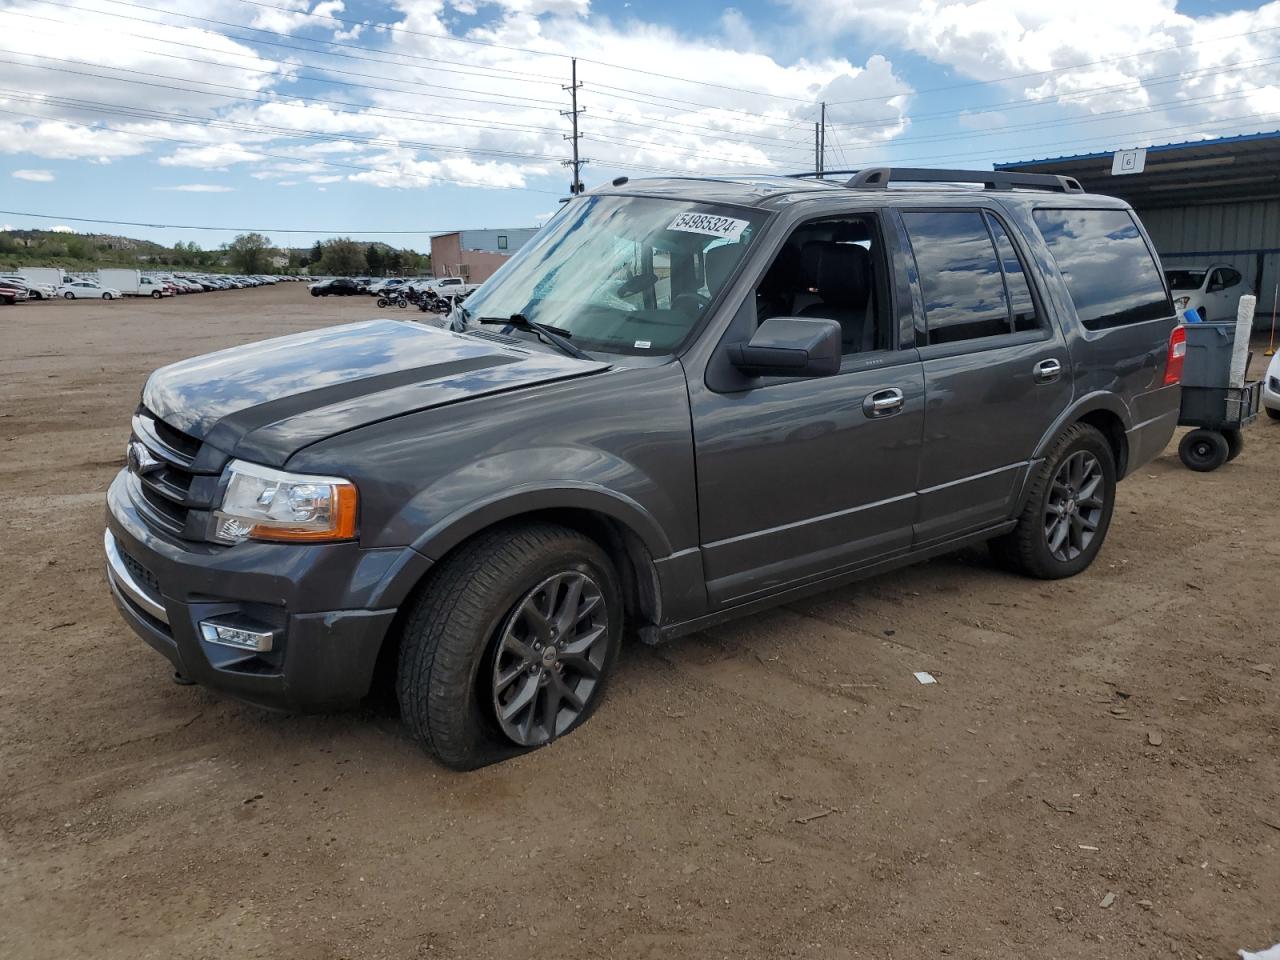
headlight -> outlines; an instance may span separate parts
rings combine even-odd
[[[221,506],[215,513],[215,540],[226,543],[238,543],[248,539],[279,541],[328,541],[352,539],[355,535],[358,498],[356,487],[349,481],[338,478],[292,474],[234,459],[226,468],[229,478]]]

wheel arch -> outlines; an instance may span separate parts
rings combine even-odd
[[[1115,459],[1117,478],[1122,478],[1127,472],[1129,452],[1127,433],[1132,419],[1128,410],[1119,397],[1112,393],[1097,392],[1080,398],[1060,416],[1042,438],[1032,459],[1041,459],[1065,430],[1077,423],[1085,423],[1099,430],[1107,440]]]
[[[538,522],[554,523],[575,530],[602,547],[617,571],[629,633],[661,623],[662,600],[660,582],[654,561],[653,540],[642,535],[643,524],[637,524],[610,500],[596,501],[590,505],[546,502],[540,497],[515,497],[457,517],[429,540],[415,546],[414,553],[430,557],[430,566],[424,571],[414,571],[412,581],[389,588],[383,595],[398,598],[397,612],[380,645],[372,687],[386,691],[394,679],[403,622],[413,608],[420,593],[430,587],[435,571],[462,547],[498,528]],[[654,523],[659,550],[667,543],[665,537]]]

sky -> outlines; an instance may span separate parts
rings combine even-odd
[[[618,176],[780,174],[814,168],[814,125],[826,101],[828,170],[885,164],[989,168],[994,163],[1280,129],[1280,0],[1260,5],[1204,0],[1080,0],[1066,5],[1030,0],[755,0],[729,7],[688,0],[490,0],[0,0],[0,212],[0,228],[73,228],[215,247],[252,228],[282,246],[307,246],[320,236],[347,235],[426,250],[430,234],[458,229],[541,224],[557,209],[570,184],[570,58],[576,56],[583,183],[589,188]],[[70,218],[132,221],[155,226],[94,225]]]

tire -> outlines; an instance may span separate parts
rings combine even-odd
[[[310,292],[313,297],[317,297],[322,296],[320,292],[316,290],[311,290]]]
[[[114,299],[113,295],[108,292],[104,292],[102,296],[102,300],[109,301]]]
[[[68,292],[64,293],[64,299],[71,300],[75,300],[75,294],[69,290]]]
[[[154,290],[151,295],[152,298],[158,300],[162,299],[163,296],[162,292],[158,290]]]
[[[1234,429],[1223,429],[1222,434],[1228,443],[1228,451],[1227,462],[1230,462],[1237,458],[1243,450],[1245,443],[1242,430],[1236,428]]]
[[[1265,410],[1268,417],[1274,420],[1280,420],[1280,409],[1268,407],[1264,407]]]
[[[397,306],[401,309],[405,309],[408,305],[408,301],[402,298],[397,301]]]
[[[379,297],[376,302],[377,306],[380,308],[386,308],[389,304],[390,301],[383,297]]]
[[[990,542],[992,551],[999,560],[1012,569],[1038,579],[1058,579],[1077,575],[1092,563],[1105,540],[1114,509],[1116,480],[1115,458],[1109,443],[1100,431],[1088,424],[1076,423],[1059,437],[1031,480],[1025,504],[1013,531]]]
[[[444,764],[458,770],[472,769],[542,746],[572,731],[589,717],[599,703],[620,645],[623,615],[621,595],[611,562],[596,543],[569,528],[546,523],[501,526],[463,546],[436,569],[408,613],[401,632],[396,684],[402,718],[413,735]],[[570,659],[562,639],[555,645],[564,659],[558,660],[551,644],[535,647],[536,639],[556,636],[535,627],[555,619],[559,603],[574,596],[564,587],[578,582],[576,637],[594,636],[586,648]],[[580,710],[559,696],[565,689],[574,691]],[[508,721],[499,719],[500,704],[510,707]],[[554,699],[554,717],[549,725],[546,704]],[[530,604],[543,609],[535,621],[528,612]],[[514,709],[523,697],[527,707]]]
[[[1185,435],[1179,445],[1179,457],[1185,466],[1196,472],[1209,472],[1217,469],[1227,462],[1230,455],[1230,448],[1227,438],[1220,432],[1199,427]]]

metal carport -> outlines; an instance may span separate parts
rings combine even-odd
[[[1115,152],[996,164],[996,169],[1067,175],[1077,178],[1087,191],[1125,198],[1138,212],[1167,266],[1189,266],[1223,261],[1243,273],[1248,288],[1258,296],[1257,325],[1269,324],[1275,303],[1277,282],[1280,278],[1280,131],[1145,147],[1145,168],[1139,173],[1112,175]]]

